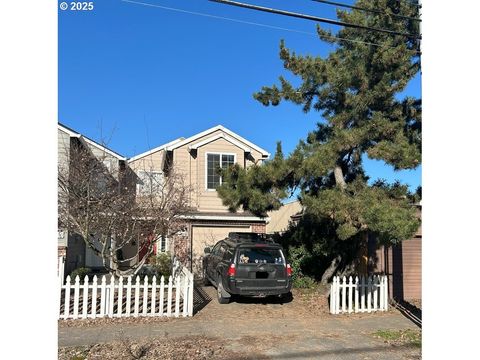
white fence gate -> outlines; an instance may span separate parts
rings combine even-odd
[[[350,275],[348,283],[346,277],[342,278],[335,276],[331,285],[330,296],[330,313],[333,314],[359,312],[388,311],[388,280],[386,275],[380,276],[366,277],[356,277],[353,279]]]
[[[78,319],[107,317],[172,316],[178,317],[182,315],[184,317],[193,315],[193,291],[194,287],[193,276],[186,268],[178,264],[180,270],[174,277],[170,276],[167,281],[163,276],[159,279],[154,276],[150,278],[146,275],[142,282],[138,275],[133,283],[132,276],[116,278],[112,276],[107,284],[107,276],[102,276],[100,282],[96,275],[91,279],[86,275],[82,283],[78,275],[73,282],[68,275],[64,284],[60,284],[60,304],[59,319]]]

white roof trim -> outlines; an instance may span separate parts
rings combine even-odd
[[[236,146],[240,148],[246,152],[251,152],[251,149],[243,144],[232,137],[223,133],[218,133],[218,134],[208,138],[202,141],[189,146],[189,149],[193,149],[195,150],[202,146],[207,144],[218,139],[222,138]]]
[[[94,141],[79,133],[77,133],[71,130],[60,124],[58,124],[58,128],[63,131],[67,133],[69,136],[73,137],[78,138],[84,141],[88,144],[93,146],[111,155],[120,160],[126,160],[126,157],[124,157],[113,151],[101,145]]]
[[[78,138],[82,135],[71,130],[60,124],[58,124],[58,129],[59,129],[64,132],[68,134],[69,136]]]
[[[241,217],[237,216],[230,216],[210,215],[182,215],[177,217],[181,218],[193,220],[208,220],[231,221],[264,221],[268,223],[270,221],[270,217],[260,218],[262,217],[252,216]]]
[[[164,150],[168,147],[173,145],[185,139],[182,137],[162,145],[150,150],[130,158],[128,161],[129,163],[133,161],[137,160],[141,158],[152,154],[158,151]]]
[[[171,151],[177,148],[194,141],[215,131],[220,130],[224,132],[234,138],[247,145],[251,148],[261,153],[263,158],[267,158],[271,155],[267,151],[250,142],[232,131],[227,129],[221,125],[218,125],[214,127],[192,136],[181,141],[173,145],[167,147],[167,151]]]

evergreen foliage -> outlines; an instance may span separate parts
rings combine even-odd
[[[374,234],[382,242],[395,243],[412,236],[419,225],[412,202],[418,201],[421,190],[413,195],[400,183],[388,184],[381,179],[369,185],[369,177],[363,172],[362,159],[365,155],[372,159],[382,160],[393,166],[395,170],[414,169],[421,164],[421,100],[410,97],[400,98],[400,94],[421,68],[417,40],[408,37],[344,27],[334,35],[317,25],[319,39],[337,46],[327,57],[298,55],[286,47],[285,42],[280,42],[280,56],[286,69],[301,79],[301,85],[295,86],[281,76],[278,85],[265,86],[253,97],[265,106],[277,106],[282,101],[289,101],[302,107],[304,112],[317,111],[322,116],[315,129],[299,142],[295,150],[287,158],[283,155],[280,142],[273,160],[244,170],[238,166],[222,171],[223,183],[217,191],[232,212],[241,207],[261,216],[281,206],[281,201],[300,189],[299,197],[310,220],[323,225],[326,221],[333,231],[327,243],[331,252],[337,240],[360,239],[367,231]],[[347,11],[338,10],[337,15],[341,21],[372,27],[419,34],[419,22],[390,16],[396,14],[418,18],[418,9],[407,2],[384,0],[358,0],[356,6],[380,10],[386,14],[369,13],[357,10]],[[332,35],[354,41],[334,39]],[[376,46],[367,43],[382,44]]]

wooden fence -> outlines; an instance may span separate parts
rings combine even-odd
[[[107,276],[102,276],[101,281],[95,275],[91,281],[87,275],[82,281],[77,275],[73,283],[68,275],[64,284],[60,286],[60,306],[59,319],[67,319],[113,317],[165,316],[170,317],[193,316],[193,275],[183,268],[181,273],[174,277],[170,276],[167,281],[162,275],[158,284],[156,276],[151,277],[145,276],[143,282],[138,275],[133,283],[132,276],[116,278],[112,276],[107,285]]]
[[[369,313],[373,311],[388,311],[388,283],[387,276],[383,275],[382,276],[358,277],[354,279],[350,276],[347,283],[347,278],[334,277],[331,287],[330,294],[330,313],[332,314],[365,312]]]

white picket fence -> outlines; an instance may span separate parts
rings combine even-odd
[[[388,280],[386,275],[380,276],[376,275],[368,277],[355,277],[355,280],[350,276],[347,283],[345,275],[341,280],[339,276],[335,276],[331,285],[330,296],[330,313],[332,314],[365,312],[369,313],[373,311],[388,311]]]
[[[78,275],[72,284],[70,276],[67,276],[65,283],[60,286],[60,306],[59,319],[79,319],[109,317],[128,317],[151,316],[184,317],[193,315],[193,291],[194,287],[193,276],[187,269],[182,269],[181,273],[175,277],[169,276],[168,283],[162,275],[158,285],[156,275],[152,278],[150,284],[148,276],[144,276],[143,283],[138,275],[133,283],[132,276],[116,278],[112,277],[107,285],[107,276],[102,276],[101,281],[95,275],[91,282],[87,275],[82,285]]]

